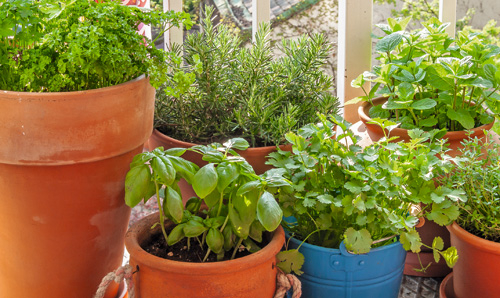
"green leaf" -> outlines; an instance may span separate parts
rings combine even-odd
[[[218,178],[217,185],[217,189],[219,192],[223,192],[223,190],[229,186],[239,175],[238,171],[235,165],[230,163],[222,163],[218,165],[216,169]]]
[[[410,250],[415,253],[419,253],[421,250],[421,246],[422,244],[421,239],[419,233],[415,230],[411,230],[408,232],[404,232],[400,234],[400,241],[402,244],[404,249],[408,251],[410,251]]]
[[[261,185],[261,181],[257,180],[253,180],[255,181],[250,181],[242,185],[238,190],[236,195],[239,196],[241,196],[247,193],[248,192],[258,189]]]
[[[451,246],[449,248],[442,252],[441,253],[447,264],[450,268],[453,268],[457,262],[459,257],[457,251],[456,247]]]
[[[176,174],[175,169],[170,161],[166,158],[162,156],[158,157],[154,157],[151,162],[151,166],[153,171],[153,174],[157,176],[162,184],[169,185],[170,185],[174,182]]]
[[[213,163],[209,163],[203,167],[194,175],[192,183],[193,188],[195,192],[200,198],[204,198],[212,192],[216,188],[218,181],[218,176]]]
[[[442,238],[440,237],[435,237],[432,243],[433,254],[435,262],[438,263],[440,259],[440,255],[438,251],[442,250],[444,247],[444,242]]]
[[[438,64],[436,64],[428,67],[427,68],[426,81],[433,87],[440,90],[453,90],[455,86],[453,81],[454,80],[446,77],[447,74],[445,68]]]
[[[396,32],[386,36],[377,42],[375,49],[378,52],[382,52],[386,53],[391,51],[395,49],[401,42],[403,38],[401,33]]]
[[[188,237],[196,237],[200,235],[208,229],[202,223],[195,220],[191,220],[184,224],[184,226],[183,231],[185,236]]]
[[[425,110],[430,109],[436,106],[437,104],[437,103],[434,99],[428,98],[424,98],[426,99],[418,100],[411,104],[411,107],[417,110]]]
[[[301,275],[303,272],[299,269],[301,269],[304,263],[304,256],[296,249],[290,249],[292,250],[281,251],[278,253],[277,258],[278,261],[277,266],[286,273],[289,274],[293,272],[297,275]]]
[[[167,150],[166,149],[164,153],[167,155],[180,157],[182,155],[187,151],[187,148],[171,148]]]
[[[233,148],[239,150],[246,150],[249,146],[249,144],[245,139],[241,138],[233,138],[223,144],[224,147],[229,148]]]
[[[206,242],[208,246],[214,253],[218,254],[222,252],[223,251],[224,243],[224,239],[223,235],[219,230],[214,228],[210,228],[207,234],[206,238]]]
[[[447,114],[448,118],[452,120],[454,120],[458,122],[466,129],[470,129],[474,128],[474,120],[473,118],[468,111],[464,109],[460,109],[456,111],[452,109],[448,109]]]
[[[214,207],[216,205],[220,202],[221,198],[221,196],[220,192],[216,189],[215,188],[212,192],[203,199],[206,205],[210,208]]]
[[[274,231],[279,225],[281,221],[283,215],[282,211],[277,202],[272,194],[267,191],[263,193],[258,202],[257,209],[257,218],[264,228],[268,231]]]
[[[399,84],[397,89],[396,91],[396,95],[402,100],[412,99],[413,98],[415,94],[415,90],[412,84],[407,82],[402,82],[404,83]]]
[[[430,118],[422,119],[419,121],[419,125],[422,127],[431,127],[435,126],[438,122],[438,120],[434,117],[428,117]]]
[[[176,226],[175,226],[170,233],[167,239],[167,244],[170,246],[174,245],[185,237],[183,230],[184,226],[184,224],[180,224]]]
[[[165,192],[165,196],[166,204],[164,205],[164,209],[167,209],[169,214],[171,215],[172,219],[175,223],[179,223],[182,221],[184,209],[184,206],[182,202],[182,199],[179,193],[171,187],[167,185]]]
[[[352,252],[356,254],[360,254],[367,253],[370,251],[372,243],[373,242],[369,231],[365,229],[356,230],[350,226],[345,232],[344,236],[345,240],[344,241],[347,250]]]
[[[133,168],[127,173],[125,181],[125,202],[128,206],[133,208],[142,200],[147,201],[150,197],[154,195],[155,191],[155,187],[151,179],[152,178],[149,166],[143,164]]]

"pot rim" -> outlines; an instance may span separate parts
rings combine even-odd
[[[176,147],[189,148],[200,144],[193,143],[180,140],[171,137],[163,133],[156,128],[154,128],[153,131],[152,136],[156,137],[167,143],[178,144]],[[242,152],[252,153],[257,153],[258,151],[262,151],[266,152],[267,151],[272,152],[278,147],[282,150],[290,146],[291,149],[291,144],[284,144],[276,146],[277,145],[258,147],[250,147],[245,150],[241,150],[235,149],[236,152],[241,155]]]
[[[52,97],[67,97],[69,95],[75,95],[92,93],[105,91],[106,92],[121,88],[126,85],[133,84],[143,80],[149,80],[149,78],[144,74],[128,81],[118,84],[110,86],[93,89],[84,90],[76,91],[70,91],[48,92],[34,92],[16,91],[0,90],[1,94],[6,97],[17,100],[19,99],[19,97],[25,98],[28,100],[32,98],[39,100],[44,100],[44,95]],[[55,101],[51,97],[50,101]]]
[[[447,226],[447,229],[460,240],[474,247],[479,250],[495,254],[500,255],[500,243],[494,242],[477,236],[470,233],[461,227],[454,221],[451,225]]]
[[[125,236],[125,245],[130,255],[130,259],[135,259],[149,267],[168,272],[175,272],[184,273],[189,272],[194,275],[208,275],[217,274],[222,272],[227,273],[239,271],[243,268],[250,268],[259,265],[272,258],[276,258],[277,253],[280,251],[285,241],[285,235],[282,227],[280,226],[272,233],[272,237],[269,243],[263,248],[257,252],[237,259],[217,262],[199,263],[186,262],[164,259],[153,255],[145,251],[140,245],[138,239],[141,234],[146,234],[145,238],[150,237],[151,226],[158,220],[158,211],[140,219],[130,227]]]
[[[368,127],[367,121],[368,122],[372,120],[368,115],[369,110],[371,106],[370,102],[363,102],[358,109],[358,113],[360,120]],[[452,140],[462,139],[467,137],[466,131],[462,130],[463,131],[449,131],[441,138]],[[469,136],[472,137],[478,136],[483,133],[483,129],[489,131],[493,126],[495,122],[495,117],[493,122],[468,130],[474,132]],[[397,127],[392,130],[391,133],[392,136],[408,136],[408,130]],[[386,101],[387,101],[388,97],[379,97],[375,98],[371,101],[375,104],[381,104]],[[378,132],[382,133],[382,129],[377,125],[371,126]]]

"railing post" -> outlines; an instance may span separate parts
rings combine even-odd
[[[253,0],[252,3],[252,38],[254,42],[255,40],[255,35],[258,30],[259,26],[262,22],[270,22],[270,0]]]
[[[342,103],[356,97],[364,95],[363,91],[359,88],[354,88],[350,85],[352,80],[365,71],[369,71],[371,67],[371,61],[372,43],[371,39],[373,6],[373,0],[339,0],[338,36],[337,77],[337,95]],[[352,123],[359,121],[357,111],[358,105],[349,105],[344,108],[344,118],[348,121]],[[368,90],[369,86],[368,83],[364,90]]]
[[[179,28],[175,27],[172,28],[165,33],[164,42],[164,49],[170,49],[172,44],[176,44],[183,45],[183,30],[182,25]],[[169,10],[173,10],[174,11],[179,12],[183,11],[183,0],[163,0],[163,11],[165,12]]]
[[[457,0],[440,0],[439,3],[439,18],[441,22],[449,22],[450,24],[451,25],[446,28],[446,31],[450,37],[454,37],[455,36],[456,24],[456,16],[457,4]]]

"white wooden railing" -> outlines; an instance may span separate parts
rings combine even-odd
[[[351,87],[350,82],[362,72],[371,68],[372,39],[371,39],[373,7],[373,0],[338,0],[339,10],[338,26],[337,71],[337,95],[342,102],[358,96],[364,95],[361,89]],[[269,22],[270,18],[270,0],[253,0],[253,7],[252,30],[255,35],[259,24],[263,22]],[[456,14],[457,0],[440,0],[440,11],[439,16],[441,21],[456,24]],[[182,28],[173,28],[165,38],[166,47],[174,43],[182,44],[183,33]],[[344,115],[345,119],[351,122],[358,122],[357,109],[356,105],[350,105],[345,108]],[[182,0],[164,0],[164,11],[169,10],[182,11]],[[455,33],[455,26],[453,25],[448,27],[448,32],[452,37]]]

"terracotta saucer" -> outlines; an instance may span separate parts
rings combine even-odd
[[[453,283],[453,272],[452,272],[446,276],[442,282],[440,286],[439,293],[439,297],[442,298],[454,298],[456,297],[454,292]]]

